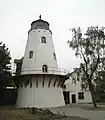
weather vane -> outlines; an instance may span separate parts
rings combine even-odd
[[[40,14],[39,19],[41,19],[41,15]]]

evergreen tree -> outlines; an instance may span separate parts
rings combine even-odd
[[[4,91],[4,89],[8,83],[8,79],[9,80],[11,76],[11,71],[10,73],[11,67],[10,61],[11,59],[9,50],[8,52],[8,47],[7,49],[4,43],[3,45],[1,41],[0,43],[0,102],[2,100],[2,96]]]

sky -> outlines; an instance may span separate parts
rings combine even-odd
[[[70,28],[78,27],[80,26],[84,31],[88,27],[93,25],[95,26],[99,25],[101,28],[101,26],[105,26],[105,0],[0,0],[0,41],[1,41],[6,44],[10,51],[12,59],[12,61],[15,59],[21,58],[24,54],[26,44],[28,35],[28,31],[30,27],[31,22],[38,19],[40,14],[42,15],[42,18],[50,23],[50,28],[53,34],[53,39],[55,47],[56,54],[59,67],[62,68],[68,69],[70,71],[74,70],[72,69],[79,66],[79,58],[76,58],[73,51],[68,47],[67,41],[72,39]]]

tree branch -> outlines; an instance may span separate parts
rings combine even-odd
[[[96,70],[100,59],[99,54],[98,55],[97,61],[95,65],[96,66],[94,66],[91,74],[90,75],[90,79],[91,79],[95,71]]]

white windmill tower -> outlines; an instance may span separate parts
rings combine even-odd
[[[53,107],[62,106],[65,104],[62,90],[62,86],[67,78],[69,77],[66,76],[67,72],[66,70],[58,69],[58,68],[54,46],[52,37],[52,33],[50,29],[49,28],[49,23],[41,19],[41,15],[38,20],[32,22],[31,24],[31,28],[28,33],[28,38],[24,56],[22,60],[18,61],[18,62],[22,63],[22,67],[20,72],[21,73],[17,75],[18,87],[18,93],[16,106],[20,108],[25,107],[39,107],[37,108],[44,107]]]

